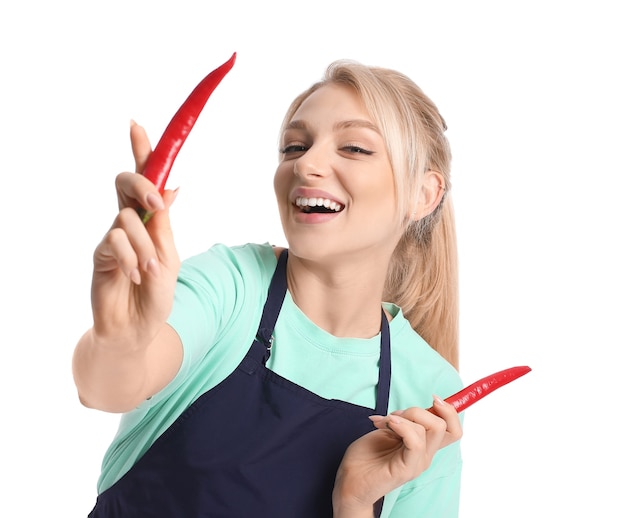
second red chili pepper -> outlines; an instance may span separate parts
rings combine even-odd
[[[459,413],[465,410],[469,407],[495,390],[509,383],[531,371],[531,368],[527,366],[516,366],[500,371],[476,381],[455,394],[445,399],[445,401],[453,405]]]
[[[230,59],[207,75],[195,88],[180,107],[166,128],[163,134],[148,159],[142,174],[154,183],[161,194],[164,190],[166,181],[177,155],[211,94],[224,77],[233,68],[237,53],[233,53]],[[142,209],[137,209],[145,224],[151,215]]]

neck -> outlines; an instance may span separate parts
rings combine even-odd
[[[348,261],[343,264],[331,261],[320,263],[296,257],[290,254],[287,271],[288,288],[295,303],[316,325],[335,336],[341,337],[370,338],[380,332],[380,325],[382,297],[387,271],[387,261],[364,261],[360,262]]]

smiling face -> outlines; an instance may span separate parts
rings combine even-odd
[[[398,222],[394,177],[384,140],[355,91],[346,86],[327,84],[307,97],[288,122],[281,138],[281,159],[276,172],[274,183],[283,229],[291,250],[300,257],[311,259],[331,258],[348,254],[363,260],[369,259],[387,262],[402,233],[402,228]]]

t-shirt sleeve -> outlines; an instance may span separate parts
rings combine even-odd
[[[199,362],[230,327],[241,323],[242,318],[250,318],[249,311],[253,308],[257,308],[267,295],[267,287],[277,260],[271,246],[250,244],[233,247],[217,244],[205,252],[185,260],[181,265],[176,288],[173,308],[167,322],[178,334],[183,345],[183,359],[178,374],[171,385],[175,385],[187,376],[191,368]]]
[[[459,518],[459,506],[462,462],[459,443],[457,442],[439,451],[433,463],[429,469],[413,481],[404,485],[392,506],[383,514],[383,518],[414,518],[418,516],[422,518]]]
[[[386,497],[382,518],[458,518],[462,467],[461,442],[456,441],[436,453],[429,468],[417,477]],[[395,380],[396,398],[395,404],[402,409],[415,405],[426,408],[432,405],[433,394],[445,398],[462,388],[462,380],[457,370],[445,360],[421,338],[417,341],[409,342],[405,354],[392,363],[396,376]],[[462,412],[459,416],[462,426],[465,420]]]

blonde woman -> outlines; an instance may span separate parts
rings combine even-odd
[[[93,324],[76,345],[73,363],[75,382],[83,405],[122,415],[118,432],[104,458],[93,517],[369,517],[377,516],[450,518],[458,516],[461,464],[459,441],[463,430],[455,409],[440,399],[462,388],[458,371],[456,240],[450,195],[450,154],[443,120],[434,104],[407,76],[391,70],[342,61],[331,64],[324,78],[294,100],[286,115],[280,136],[280,157],[273,183],[288,249],[252,243],[230,248],[219,243],[181,263],[175,248],[168,214],[176,192],[159,192],[140,174],[121,173],[116,181],[120,210],[112,227],[95,250],[92,294]],[[141,171],[151,149],[143,128],[134,124],[130,133],[137,171]],[[155,214],[145,226],[134,209],[139,204]]]

